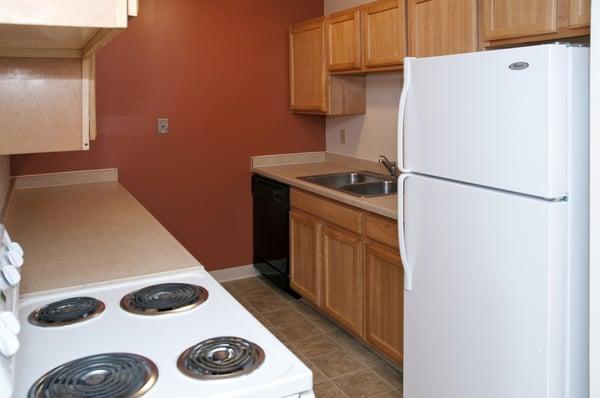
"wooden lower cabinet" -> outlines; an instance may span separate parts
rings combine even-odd
[[[320,247],[320,227],[318,219],[301,212],[293,210],[290,213],[290,258],[291,266],[290,270],[291,278],[291,287],[306,300],[319,307],[321,302],[321,273],[318,254]]]
[[[323,246],[322,251],[323,273],[323,310],[346,329],[357,335],[362,335],[363,306],[363,291],[364,287],[363,278],[362,249],[362,241],[360,236],[344,232],[326,225],[322,231],[322,238]]]
[[[403,356],[403,270],[397,245],[397,227],[395,221],[300,190],[292,187],[291,194],[290,231],[291,267],[291,285],[294,290],[344,329],[356,336],[395,363],[401,364]]]
[[[365,278],[366,292],[365,315],[365,338],[368,343],[396,362],[401,363],[403,356],[403,309],[404,277],[402,265],[397,250],[376,244],[367,243],[365,250],[365,263],[366,267]]]

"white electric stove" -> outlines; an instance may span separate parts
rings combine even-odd
[[[232,397],[265,398],[312,397],[312,372],[248,312],[215,280],[201,267],[192,269],[99,284],[83,288],[69,289],[47,294],[31,295],[21,299],[18,308],[20,350],[7,364],[14,366],[14,391],[12,397],[74,397],[83,396],[106,397]],[[3,387],[0,382],[0,397],[11,397],[2,393]]]

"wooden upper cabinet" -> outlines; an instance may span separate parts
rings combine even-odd
[[[366,6],[363,10],[363,27],[364,35],[363,39],[364,49],[364,63],[367,68],[401,65],[406,54],[406,17],[405,2],[402,0],[382,0]]]
[[[591,18],[591,0],[569,0],[569,28],[573,28],[584,27],[590,26]]]
[[[319,238],[320,226],[318,220],[311,216],[295,210],[290,210],[290,233],[291,287],[305,299],[319,307],[321,302],[321,273],[319,261],[320,253],[320,236]]]
[[[300,113],[335,115],[342,115],[363,114],[366,110],[366,89],[364,76],[328,76],[326,63],[325,38],[325,18],[323,17],[291,26],[289,30],[290,84],[290,108],[293,112]]]
[[[323,112],[327,112],[326,71],[324,66],[325,58],[324,35],[324,17],[291,26],[289,30],[290,64],[290,101],[292,110]]]
[[[95,92],[95,52],[127,27],[129,18],[138,15],[138,0],[98,0],[92,1],[70,0],[0,0],[0,154],[13,154],[87,150],[96,133]]]
[[[89,56],[103,46],[128,25],[128,17],[137,15],[137,0],[97,0],[93,1],[65,0],[42,1],[38,0],[0,0],[0,56],[25,57],[63,57],[79,58]]]
[[[352,11],[339,13],[329,16],[326,23],[328,54],[328,69],[332,71],[353,70],[361,68],[361,33],[360,12],[356,10]]]
[[[491,40],[527,36],[549,33],[553,33],[557,31],[557,0],[484,0],[483,7],[484,28],[485,40]]]
[[[486,47],[500,46],[566,39],[572,37],[589,35],[591,0],[483,0],[483,28]]]
[[[472,52],[477,51],[479,47],[478,22],[478,0],[408,0],[408,18],[409,56],[422,57]]]

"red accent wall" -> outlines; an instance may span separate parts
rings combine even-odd
[[[113,167],[118,167],[121,183],[194,255],[210,270],[248,264],[252,262],[252,219],[250,181],[250,156],[255,155],[325,150],[325,119],[318,116],[293,115],[289,112],[288,55],[287,28],[292,23],[323,15],[323,0],[141,0],[140,16],[130,22],[130,27],[97,54],[97,93],[98,135],[89,152],[78,152],[11,156],[11,172],[15,175]],[[156,132],[156,120],[160,117],[169,117],[170,133],[160,137]]]

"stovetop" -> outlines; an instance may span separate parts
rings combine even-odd
[[[154,362],[158,370],[156,383],[143,397],[162,397],[183,396],[281,398],[312,390],[312,376],[311,371],[234,299],[224,288],[202,269],[197,269],[158,276],[144,277],[126,281],[21,298],[19,313],[22,329],[20,338],[23,344],[16,358],[16,376],[15,397],[25,397],[33,384],[45,374],[55,368],[77,359],[94,355],[110,353],[129,353],[142,356]],[[182,353],[204,341],[223,336],[233,336],[249,341],[260,347],[261,362],[249,373],[234,377],[197,379],[185,374],[178,367],[178,361]],[[148,286],[162,283],[183,283],[197,285],[207,290],[208,296],[204,302],[186,311],[168,313],[152,316],[127,312],[121,308],[120,302],[125,295]],[[59,327],[40,327],[28,322],[27,318],[33,311],[50,303],[72,297],[93,297],[105,304],[105,309],[92,319]]]

